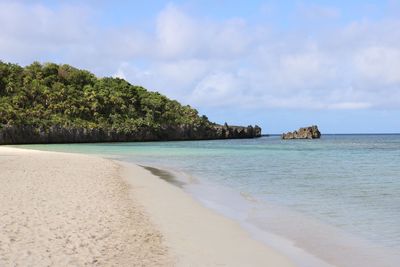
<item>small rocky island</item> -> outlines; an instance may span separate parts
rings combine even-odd
[[[282,139],[316,139],[320,138],[321,134],[316,125],[312,125],[314,126],[300,128],[299,130],[282,134]]]

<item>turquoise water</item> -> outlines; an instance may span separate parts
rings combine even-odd
[[[88,153],[107,155],[123,160],[168,169],[177,173],[188,183],[187,190],[193,193],[204,203],[254,226],[261,229],[270,230],[289,239],[294,238],[297,244],[312,240],[313,236],[302,237],[282,221],[277,221],[270,214],[278,210],[285,210],[292,214],[298,214],[321,225],[325,225],[356,238],[374,246],[389,250],[397,257],[400,250],[400,135],[325,135],[319,140],[303,140],[283,141],[278,137],[264,137],[257,139],[209,141],[128,143],[43,145],[31,145],[23,147],[48,150]],[[236,192],[239,203],[231,198]],[[315,237],[322,243],[320,235]],[[298,232],[308,231],[302,228]],[[314,223],[303,223],[309,225]]]

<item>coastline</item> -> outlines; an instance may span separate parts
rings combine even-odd
[[[291,210],[286,207],[260,201],[254,198],[223,186],[206,182],[187,173],[183,173],[176,169],[169,169],[165,166],[145,167],[167,182],[181,189],[203,206],[216,212],[238,223],[240,227],[250,234],[252,238],[261,242],[286,256],[298,267],[363,266],[375,266],[396,267],[400,254],[394,249],[383,247],[376,243],[359,237],[327,223],[298,212]]]
[[[205,206],[239,223],[241,227],[250,233],[252,237],[281,252],[295,263],[298,267],[316,267],[341,266],[345,267],[362,266],[377,266],[396,267],[400,253],[394,249],[383,247],[376,243],[361,238],[327,223],[298,212],[289,209],[285,207],[259,201],[230,189],[216,185],[206,185],[198,183],[191,185],[186,185],[184,189]]]
[[[291,260],[296,266],[303,267],[341,266],[345,267],[360,266],[375,266],[396,267],[400,255],[399,252],[389,247],[384,247],[377,242],[371,241],[344,230],[336,226],[305,214],[274,203],[265,202],[249,195],[244,194],[231,188],[204,180],[204,177],[194,176],[189,172],[183,172],[178,168],[171,168],[165,165],[142,162],[138,164],[145,168],[166,182],[182,190],[202,206],[212,210],[225,217],[238,223],[242,229],[249,233],[251,237],[278,251]]]
[[[155,176],[140,166],[87,155],[19,149],[20,148],[0,147],[0,162],[3,171],[0,175],[2,198],[0,208],[2,225],[6,225],[1,232],[0,263],[6,265],[11,263],[56,265],[68,263],[80,266],[86,264],[102,265],[117,264],[121,266],[132,264],[153,266],[294,266],[290,260],[274,249],[254,239],[235,222],[206,208],[180,189]],[[97,239],[100,234],[103,238]]]

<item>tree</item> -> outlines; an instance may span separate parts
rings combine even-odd
[[[135,86],[122,79],[109,77],[99,78],[87,71],[78,69],[68,65],[60,65],[52,63],[41,64],[37,61],[26,67],[21,67],[15,64],[0,62],[0,124],[5,124],[18,126],[27,125],[46,128],[53,126],[58,126],[76,128],[95,128],[125,133],[132,133],[143,128],[153,131],[158,131],[165,126],[174,126],[187,125],[207,127],[211,125],[206,116],[200,117],[197,111],[189,106],[184,106],[175,100],[171,100],[157,92],[151,92],[140,86]]]

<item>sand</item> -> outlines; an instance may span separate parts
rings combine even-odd
[[[94,156],[25,150],[0,146],[0,266],[151,266],[294,266],[285,256],[260,242],[255,240],[236,223],[202,206],[179,188],[159,178],[140,166],[122,163]]]
[[[87,265],[110,266],[173,266],[172,261],[163,242],[161,233],[150,222],[141,205],[130,200],[129,187],[117,175],[120,167],[112,161],[81,155],[23,150],[0,147],[0,266],[82,266]]]

